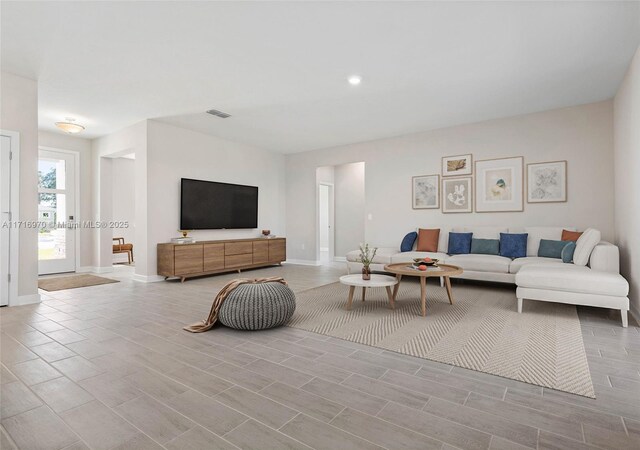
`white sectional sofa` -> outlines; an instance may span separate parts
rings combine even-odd
[[[399,248],[379,248],[371,266],[371,270],[383,272],[385,264],[398,263],[410,263],[415,258],[429,257],[438,259],[442,263],[460,266],[465,272],[455,278],[497,282],[512,283],[517,285],[518,310],[522,312],[523,299],[605,307],[620,310],[623,326],[627,326],[627,313],[629,308],[628,291],[628,283],[619,273],[619,251],[617,246],[601,240],[586,257],[589,262],[586,266],[563,262],[560,259],[537,257],[540,239],[561,240],[562,229],[576,231],[570,227],[536,227],[514,228],[492,227],[455,227],[450,229],[440,228],[438,252],[419,252],[414,249],[408,252],[400,252]],[[514,259],[496,255],[475,254],[447,255],[449,231],[454,232],[472,232],[474,238],[489,239],[499,239],[501,233],[528,233],[527,256]],[[355,250],[346,255],[348,270],[351,274],[361,272],[362,264],[358,262],[359,251]]]

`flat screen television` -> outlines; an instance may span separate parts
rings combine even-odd
[[[185,230],[218,229],[254,229],[258,227],[258,187],[181,178],[181,208],[180,229]]]

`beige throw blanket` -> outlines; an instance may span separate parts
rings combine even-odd
[[[242,284],[253,284],[273,282],[278,282],[287,285],[287,282],[281,277],[272,277],[268,278],[244,279],[237,279],[233,280],[224,286],[217,295],[214,300],[209,314],[206,320],[184,327],[184,330],[194,333],[198,333],[207,331],[213,327],[217,320],[220,309],[224,301],[232,291]]]

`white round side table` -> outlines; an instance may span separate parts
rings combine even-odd
[[[391,309],[395,308],[393,295],[390,287],[396,285],[398,281],[395,277],[383,275],[373,274],[370,276],[370,280],[364,280],[360,274],[354,274],[352,275],[347,275],[340,277],[340,283],[349,286],[349,290],[348,299],[346,307],[347,310],[351,310],[354,293],[356,287],[362,287],[362,301],[365,301],[366,288],[381,287],[385,287],[387,292],[388,297]]]

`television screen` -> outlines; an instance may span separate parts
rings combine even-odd
[[[258,227],[258,187],[188,179],[182,178],[181,183],[181,213],[180,228],[184,230],[211,229],[234,229],[249,228],[254,229]]]

